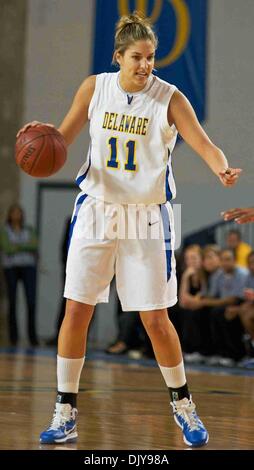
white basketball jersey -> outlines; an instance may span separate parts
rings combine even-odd
[[[79,171],[76,181],[82,190],[90,196],[108,201],[123,204],[152,203],[161,204],[175,197],[175,185],[171,165],[171,155],[176,142],[177,131],[174,125],[169,126],[167,118],[168,104],[176,88],[155,76],[151,75],[145,88],[138,93],[127,93],[119,86],[119,72],[117,73],[105,73],[97,75],[95,90],[89,107],[90,131],[91,141],[86,162]]]

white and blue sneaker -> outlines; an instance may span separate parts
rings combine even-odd
[[[173,408],[174,418],[177,425],[182,429],[183,435],[183,439],[186,444],[190,446],[197,447],[205,445],[209,441],[209,436],[207,431],[204,425],[198,416],[195,410],[196,406],[192,401],[191,396],[190,399],[186,398],[178,401],[174,401],[170,403]]]
[[[77,408],[72,408],[71,404],[67,404],[55,403],[55,409],[52,421],[49,427],[44,431],[40,435],[40,442],[43,444],[61,444],[67,442],[75,442],[78,435],[76,425]]]

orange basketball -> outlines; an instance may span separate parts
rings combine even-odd
[[[58,130],[45,124],[39,124],[34,127],[30,127],[25,131],[21,133],[16,142],[15,151],[15,157],[17,165],[26,173],[34,177],[47,177],[52,175],[61,169],[66,160],[67,154],[67,150],[64,138],[59,132]]]

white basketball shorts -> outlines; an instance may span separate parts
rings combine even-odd
[[[108,302],[110,283],[115,274],[117,290],[123,311],[146,311],[165,308],[172,306],[177,302],[177,286],[175,270],[174,245],[174,233],[173,212],[170,203],[159,205],[123,205],[108,203],[91,197],[81,192],[76,199],[71,224],[64,296],[69,299],[92,305],[103,302]]]

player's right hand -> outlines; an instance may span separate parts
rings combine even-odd
[[[37,121],[32,121],[23,126],[18,132],[16,136],[17,138],[19,137],[21,133],[26,132],[29,128],[38,126],[39,125],[46,125],[53,128],[56,127],[50,123],[44,123]]]
[[[242,171],[242,169],[238,168],[227,168],[219,173],[219,178],[223,185],[227,187],[230,187],[236,184]]]

